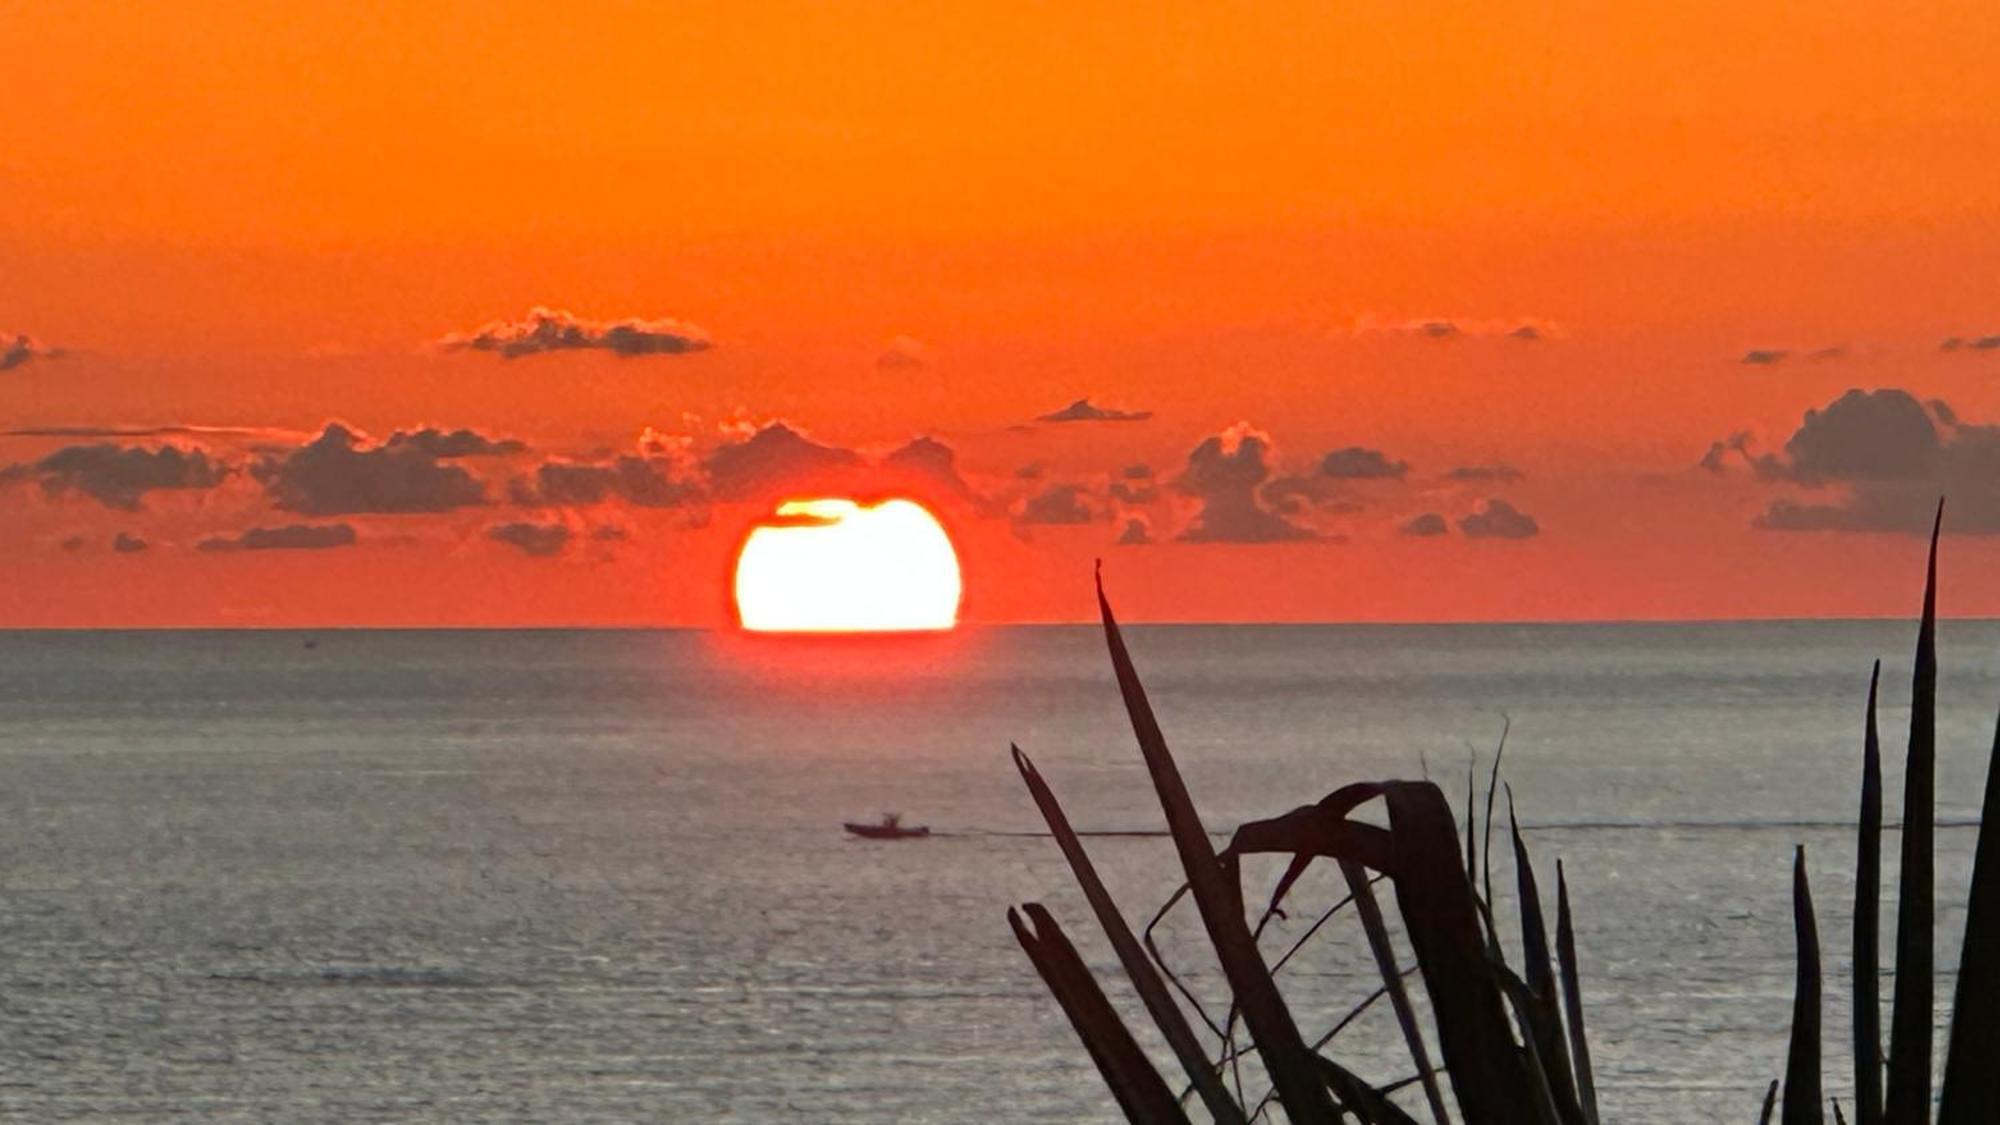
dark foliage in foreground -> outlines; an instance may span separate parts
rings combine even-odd
[[[1510,966],[1494,916],[1490,866],[1499,756],[1488,785],[1483,845],[1475,829],[1469,781],[1463,841],[1443,792],[1429,780],[1356,783],[1278,817],[1241,825],[1218,853],[1166,744],[1100,583],[1099,606],[1117,680],[1186,880],[1152,925],[1184,896],[1191,898],[1230,994],[1229,1014],[1219,1024],[1186,989],[1154,947],[1149,924],[1142,939],[1122,916],[1045,778],[1017,747],[1013,758],[1126,974],[1181,1071],[1178,1096],[1123,1022],[1053,916],[1034,902],[1008,914],[1016,937],[1068,1017],[1129,1121],[1183,1123],[1196,1100],[1217,1123],[1255,1122],[1276,1106],[1293,1123],[1414,1124],[1419,1109],[1435,1122],[1599,1125],[1568,888],[1558,862],[1553,949],[1533,863],[1508,800],[1522,966]],[[1873,682],[1866,717],[1854,935],[1856,1125],[1928,1125],[1931,1107],[1932,849],[1936,657],[1935,530],[1918,644],[1900,865],[1902,885],[1894,950],[1897,973],[1888,1052],[1880,1047],[1877,920],[1882,797]],[[1940,1125],[2000,1122],[2000,833],[1981,829],[1938,1119]],[[1334,914],[1349,908],[1365,936],[1382,985],[1328,1032],[1308,1042],[1274,975]],[[1798,965],[1792,1036],[1783,1078],[1766,1091],[1761,1120],[1822,1123],[1820,946],[1802,848],[1793,862]],[[1408,1077],[1378,1085],[1352,1071],[1330,1047],[1360,1011],[1385,998],[1392,1009],[1409,1054]],[[1257,940],[1313,862],[1323,858],[1336,866],[1348,893],[1276,962],[1268,962]],[[1247,856],[1280,856],[1287,864],[1254,925],[1246,906],[1241,860]],[[2000,734],[1997,729],[1985,808],[2000,811]],[[1245,1064],[1263,1076],[1268,1093],[1245,1095]],[[1376,889],[1385,880],[1400,924],[1393,931]],[[1175,990],[1205,1025],[1199,1034]],[[1411,994],[1420,988],[1428,1029]]]
[[[1906,763],[1890,1034],[1886,1055],[1880,1039],[1879,930],[1882,786],[1876,709],[1879,663],[1871,683],[1866,707],[1853,931],[1854,1119],[1857,1125],[1928,1125],[1933,1110],[1934,930],[1933,834],[1936,745],[1936,570],[1938,526],[1934,525],[1914,668],[1912,710]],[[2000,813],[2000,728],[1995,728],[1941,1089],[1936,1104],[1938,1125],[1970,1125],[2000,1121],[2000,828],[1990,832],[1990,814]],[[1795,866],[1795,921],[1798,937],[1798,979],[1783,1095],[1782,1121],[1787,1124],[1825,1121],[1821,1103],[1820,980],[1817,933],[1802,850]]]

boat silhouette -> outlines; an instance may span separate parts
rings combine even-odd
[[[904,826],[898,813],[884,813],[879,823],[872,824],[851,822],[844,822],[843,827],[849,833],[866,839],[904,839],[929,837],[930,831],[929,826]]]

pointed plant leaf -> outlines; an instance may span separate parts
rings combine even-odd
[[[1562,862],[1558,859],[1558,899],[1557,950],[1560,962],[1566,1020],[1579,1103],[1588,1125],[1598,1125],[1599,1118],[1591,1059],[1589,1051],[1580,991],[1579,972],[1568,892]]]
[[[1934,999],[1934,857],[1933,853],[1937,659],[1936,650],[1936,558],[1943,503],[1931,536],[1923,609],[1916,652],[1902,822],[1895,967],[1884,1119],[1897,1125],[1926,1125],[1930,1121]]]
[[[1939,1114],[1939,1125],[1962,1125],[2000,1121],[2000,728],[1997,724],[1984,796],[1950,1029]]]
[[[1474,822],[1475,807],[1476,757],[1468,765],[1466,796],[1465,831],[1465,868],[1468,881],[1478,869],[1476,859],[1477,854]]]
[[[1514,1042],[1468,874],[1460,866],[1455,822],[1441,791],[1429,782],[1386,782],[1382,787],[1396,853],[1392,881],[1400,914],[1432,1004],[1442,1062],[1450,1079],[1462,1121],[1516,1121],[1521,1107],[1538,1104],[1531,1075]]]
[[[1503,729],[1490,770],[1486,800],[1482,866],[1483,902],[1488,912],[1489,932],[1491,928],[1490,913],[1493,901],[1491,872],[1493,820],[1501,766],[1508,734],[1511,728],[1511,720],[1503,718]],[[1498,933],[1490,933],[1491,942],[1496,952],[1499,946]]]
[[[1323,1081],[1253,939],[1242,909],[1240,887],[1230,885],[1161,731],[1107,599],[1099,573],[1097,595],[1106,642],[1126,708],[1195,902],[1221,966],[1288,1119],[1298,1125],[1333,1121],[1335,1112]]]
[[[1346,881],[1395,1014],[1421,1081],[1426,1099],[1436,1125],[1449,1125],[1450,1118],[1432,1069],[1428,1051],[1403,979],[1379,904],[1364,867],[1351,860],[1341,860],[1339,866]]]
[[[1532,1045],[1535,1041],[1534,998],[1526,983],[1506,965],[1495,964],[1493,971],[1512,1012],[1523,1043],[1530,1045],[1515,1049],[1528,1075],[1529,1088],[1534,1100],[1525,1107],[1532,1115],[1530,1120],[1541,1125],[1558,1125],[1560,1118],[1548,1076],[1542,1064],[1542,1056]]]
[[[1811,899],[1803,846],[1795,852],[1794,877],[1794,915],[1797,944],[1797,970],[1791,1033],[1781,1115],[1782,1125],[1823,1125],[1821,1074],[1821,974],[1816,922]]]
[[[1542,1070],[1557,1117],[1565,1125],[1584,1125],[1585,1118],[1578,1099],[1570,1066],[1569,1049],[1564,1037],[1559,999],[1533,865],[1521,834],[1510,786],[1507,793],[1511,838],[1515,858],[1528,1000],[1526,1011],[1530,1034],[1528,1041]]]
[[[1007,918],[1017,940],[1059,1002],[1132,1125],[1187,1125],[1188,1120],[1180,1105],[1124,1025],[1061,928],[1039,903],[1026,903],[1019,912],[1009,909]],[[1032,925],[1022,922],[1023,911]]]
[[[1759,1120],[1760,1125],[1769,1125],[1775,1108],[1779,1085],[1778,1080],[1773,1080],[1767,1090]]]
[[[1236,1125],[1244,1120],[1242,1112],[1212,1067],[1197,1037],[1105,887],[1051,788],[1026,754],[1017,747],[1011,747],[1014,761],[1132,984],[1217,1124]]]
[[[1880,668],[1878,659],[1871,674],[1865,718],[1862,789],[1859,814],[1853,930],[1853,972],[1852,977],[1854,1093],[1858,1125],[1882,1125],[1882,1079],[1879,940],[1882,785],[1877,710]]]

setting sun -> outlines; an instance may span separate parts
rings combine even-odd
[[[848,499],[811,499],[782,503],[772,518],[752,531],[736,560],[734,591],[739,620],[746,630],[761,632],[907,632],[948,630],[956,624],[962,588],[959,564],[951,540],[937,519],[921,505],[900,498],[866,506]]]

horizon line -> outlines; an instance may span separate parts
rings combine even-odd
[[[0,634],[133,633],[199,632],[205,633],[532,632],[660,632],[715,634],[779,643],[789,640],[828,642],[892,639],[943,640],[960,633],[1013,629],[1100,628],[1100,621],[1082,619],[963,622],[951,629],[924,633],[846,632],[781,633],[747,631],[736,625],[543,623],[497,624],[459,623],[401,624],[348,623],[263,625],[259,624],[0,625]],[[1409,620],[1119,620],[1122,628],[1361,628],[1568,627],[1853,624],[1914,621],[1904,614],[1811,617],[1793,616],[1743,617],[1522,618]],[[2000,623],[2000,615],[1938,616],[1939,623]]]

